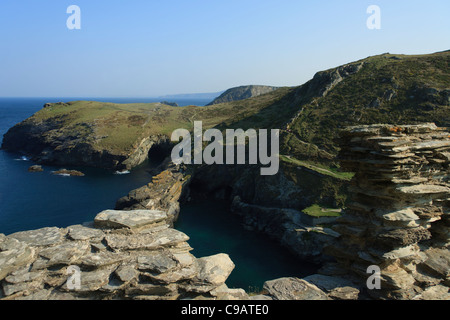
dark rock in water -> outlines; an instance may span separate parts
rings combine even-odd
[[[42,167],[43,166],[37,165],[32,165],[34,166],[30,166],[28,169],[29,172],[42,172],[44,171]]]
[[[79,171],[75,170],[74,170],[60,169],[62,170],[54,171],[53,174],[57,175],[61,175],[78,176],[85,176],[85,174]]]

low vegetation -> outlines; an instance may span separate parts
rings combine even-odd
[[[303,210],[304,213],[310,216],[318,218],[319,217],[340,217],[342,209],[338,209],[324,208],[317,204],[315,204]]]

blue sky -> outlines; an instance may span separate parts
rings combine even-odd
[[[294,0],[108,0],[0,0],[0,96],[39,97],[145,97],[181,93],[215,92],[239,85],[256,84],[282,86],[300,85],[312,78],[316,72],[381,53],[425,54],[450,49],[450,0],[384,0],[380,1],[350,0],[339,1],[333,0],[306,1]],[[74,4],[81,8],[81,30],[70,30],[66,27],[67,7]],[[381,30],[369,30],[366,26],[368,5],[378,5],[381,10]]]

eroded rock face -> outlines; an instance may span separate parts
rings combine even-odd
[[[118,200],[116,204],[116,210],[163,210],[166,214],[168,220],[174,221],[177,219],[180,209],[179,201],[184,191],[184,187],[190,182],[190,177],[182,174],[177,166],[169,165],[165,170],[152,178],[152,182],[142,187],[132,191],[126,196]]]
[[[256,85],[252,85],[246,86],[237,87],[229,89],[223,93],[218,97],[208,104],[208,106],[223,103],[242,100],[268,93],[275,90],[279,89],[279,87],[266,86]]]
[[[369,276],[366,269],[373,264],[381,268],[381,290],[367,290],[371,296],[398,299],[426,299],[440,293],[448,297],[448,285],[450,253],[449,248],[450,160],[448,156],[450,149],[450,133],[431,124],[405,126],[377,125],[350,128],[342,132],[340,159],[342,167],[346,170],[356,172],[351,189],[353,197],[345,214],[334,229],[342,235],[338,241],[328,246],[327,253],[334,256],[344,269],[359,276],[363,284]]]
[[[198,259],[190,253],[192,249],[187,242],[188,236],[170,227],[172,221],[166,212],[151,210],[123,211],[109,211],[100,212],[93,223],[65,228],[48,228],[16,233],[9,236],[0,235],[0,287],[3,299],[49,300],[102,299],[159,299],[166,300],[190,298],[215,299],[248,299],[248,295],[242,290],[228,288],[224,283],[235,266],[227,254],[222,254]]]
[[[197,168],[188,188],[192,197],[202,199],[217,199],[231,202],[231,212],[241,216],[246,229],[262,232],[275,239],[288,248],[302,259],[315,262],[321,263],[330,259],[323,254],[323,245],[334,240],[337,233],[327,228],[317,228],[308,221],[305,221],[305,215],[300,211],[314,203],[319,198],[328,198],[320,191],[326,189],[325,184],[342,185],[342,181],[312,171],[300,170],[296,166],[290,167],[281,167],[279,174],[272,176],[261,176],[258,166],[234,165],[219,165],[215,166],[204,166]]]
[[[65,131],[64,128],[69,125],[64,121],[69,117],[65,115],[60,117],[51,117],[43,121],[33,116],[9,129],[2,142],[2,148],[9,151],[24,153],[40,164],[64,166],[83,166],[105,168],[117,170],[132,169],[148,159],[150,149],[156,145],[165,145],[170,144],[170,140],[167,136],[159,134],[145,137],[139,136],[131,137],[130,146],[120,150],[98,147],[98,142],[108,136],[97,134],[98,128],[96,122],[88,122],[80,124],[72,130]],[[73,103],[57,103],[55,104],[46,104],[43,108],[51,108],[55,106],[69,106]]]

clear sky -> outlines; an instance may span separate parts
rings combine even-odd
[[[312,78],[316,72],[381,53],[424,54],[450,49],[450,0],[324,0],[312,1],[290,0],[47,0],[0,0],[0,96],[36,97],[147,97],[180,93],[216,92],[235,86],[253,84],[284,86],[300,85]],[[70,16],[66,11],[70,5],[78,5],[81,10],[81,30],[69,30],[65,23]],[[378,5],[381,10],[381,30],[369,30],[365,24],[370,15],[366,11],[370,5]]]

